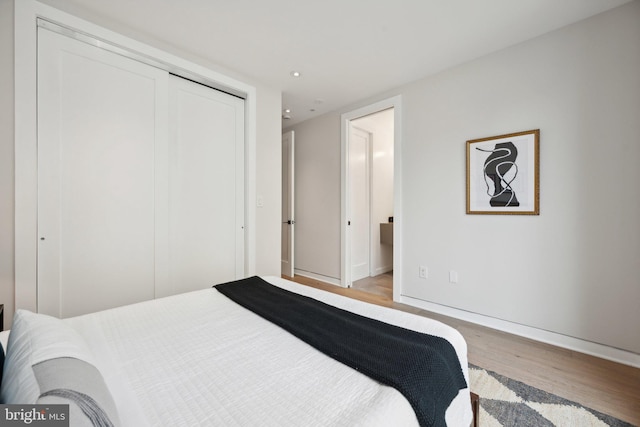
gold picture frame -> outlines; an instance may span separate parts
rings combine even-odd
[[[539,215],[539,145],[540,129],[526,131],[472,140],[468,140],[466,153],[467,159],[466,214],[534,215]]]

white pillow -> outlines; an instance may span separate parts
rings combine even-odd
[[[20,404],[35,404],[40,395],[40,387],[34,374],[32,366],[39,363],[53,358],[66,357],[74,358],[94,364],[91,352],[80,335],[63,321],[53,317],[41,314],[36,314],[26,310],[18,310],[15,314],[9,339],[3,372],[2,383],[0,391],[0,402],[7,404],[13,403]]]

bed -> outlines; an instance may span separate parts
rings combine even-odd
[[[77,403],[73,398],[49,390],[79,390],[98,410],[98,414],[121,426],[187,426],[202,425],[225,426],[419,426],[415,406],[399,391],[325,354],[287,331],[222,294],[219,289],[205,289],[62,320],[21,310],[16,313],[7,348],[0,397],[3,403]],[[264,277],[267,288],[309,298],[367,319],[376,319],[388,325],[444,339],[453,349],[464,383],[441,411],[444,419],[435,421],[433,425],[470,426],[473,417],[470,400],[466,342],[457,331],[437,321],[325,292],[276,277]],[[89,416],[71,404],[71,421]]]

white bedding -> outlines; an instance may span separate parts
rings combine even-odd
[[[382,385],[328,357],[269,322],[241,307],[213,289],[206,289],[64,320],[86,340],[113,396],[124,426],[183,426],[204,425],[227,426],[413,426],[418,424],[409,402],[395,389]],[[365,303],[293,283],[277,277],[265,277],[272,284],[378,320],[446,338],[454,345],[468,383],[466,342],[457,331],[436,321],[394,310]],[[446,412],[448,426],[469,426],[472,418],[468,388],[461,391]]]

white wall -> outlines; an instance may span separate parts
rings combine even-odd
[[[371,265],[372,277],[393,270],[393,246],[380,244],[380,223],[387,223],[389,217],[393,216],[394,188],[394,116],[392,108],[351,121],[353,125],[369,132],[372,136],[372,162],[371,185],[371,257],[372,261]]]
[[[14,202],[14,85],[13,53],[14,49],[13,26],[13,0],[0,0],[0,95],[0,147],[0,303],[4,304],[5,328],[9,328],[14,309]]]
[[[280,118],[281,110],[281,94],[279,90],[267,86],[261,83],[202,59],[190,53],[178,50],[166,43],[136,33],[135,29],[126,28],[95,16],[83,16],[78,12],[77,17],[87,19],[101,26],[119,33],[243,82],[256,88],[256,141],[255,166],[256,195],[261,195],[265,201],[264,207],[256,209],[255,225],[255,270],[256,274],[280,274],[280,170],[281,130]],[[0,91],[3,95],[0,99],[0,302],[5,304],[5,327],[9,327],[13,312],[15,279],[14,273],[14,122],[13,88],[14,78],[13,0],[0,0]]]
[[[640,311],[637,307],[640,300],[640,193],[637,186],[640,181],[640,145],[637,140],[640,133],[640,3],[636,2],[484,58],[404,88],[405,113],[403,174],[406,230],[403,266],[410,273],[420,264],[428,265],[433,279],[425,282],[408,273],[402,290],[406,295],[640,353]],[[541,216],[465,216],[465,140],[536,128],[541,128],[540,186]],[[459,271],[462,282],[455,287],[447,283],[449,269]]]
[[[403,95],[402,139],[403,278],[402,293],[415,298],[640,354],[640,281],[640,166],[640,24],[640,2],[635,2],[406,86],[392,93]],[[540,187],[540,216],[465,215],[465,140],[537,128],[541,130]],[[320,144],[332,155],[322,154],[314,146],[315,168],[324,170],[322,176],[335,175],[334,181],[315,181],[309,185],[333,204],[315,204],[315,217],[324,217],[336,227],[318,234],[316,261],[307,259],[308,268],[321,268],[325,257],[336,258],[339,245],[339,219],[328,216],[339,215],[339,111],[294,127],[299,145]],[[429,280],[418,279],[418,265],[429,266]],[[448,271],[459,271],[460,284],[448,284]],[[297,180],[298,193],[306,193],[304,181]],[[368,101],[372,103],[391,95],[387,92]]]
[[[256,87],[258,96],[258,110],[256,132],[257,136],[256,149],[256,171],[257,183],[256,194],[264,200],[264,207],[257,207],[256,216],[256,274],[280,276],[281,270],[281,185],[282,175],[281,136],[282,132],[281,119],[281,92],[257,83]]]

